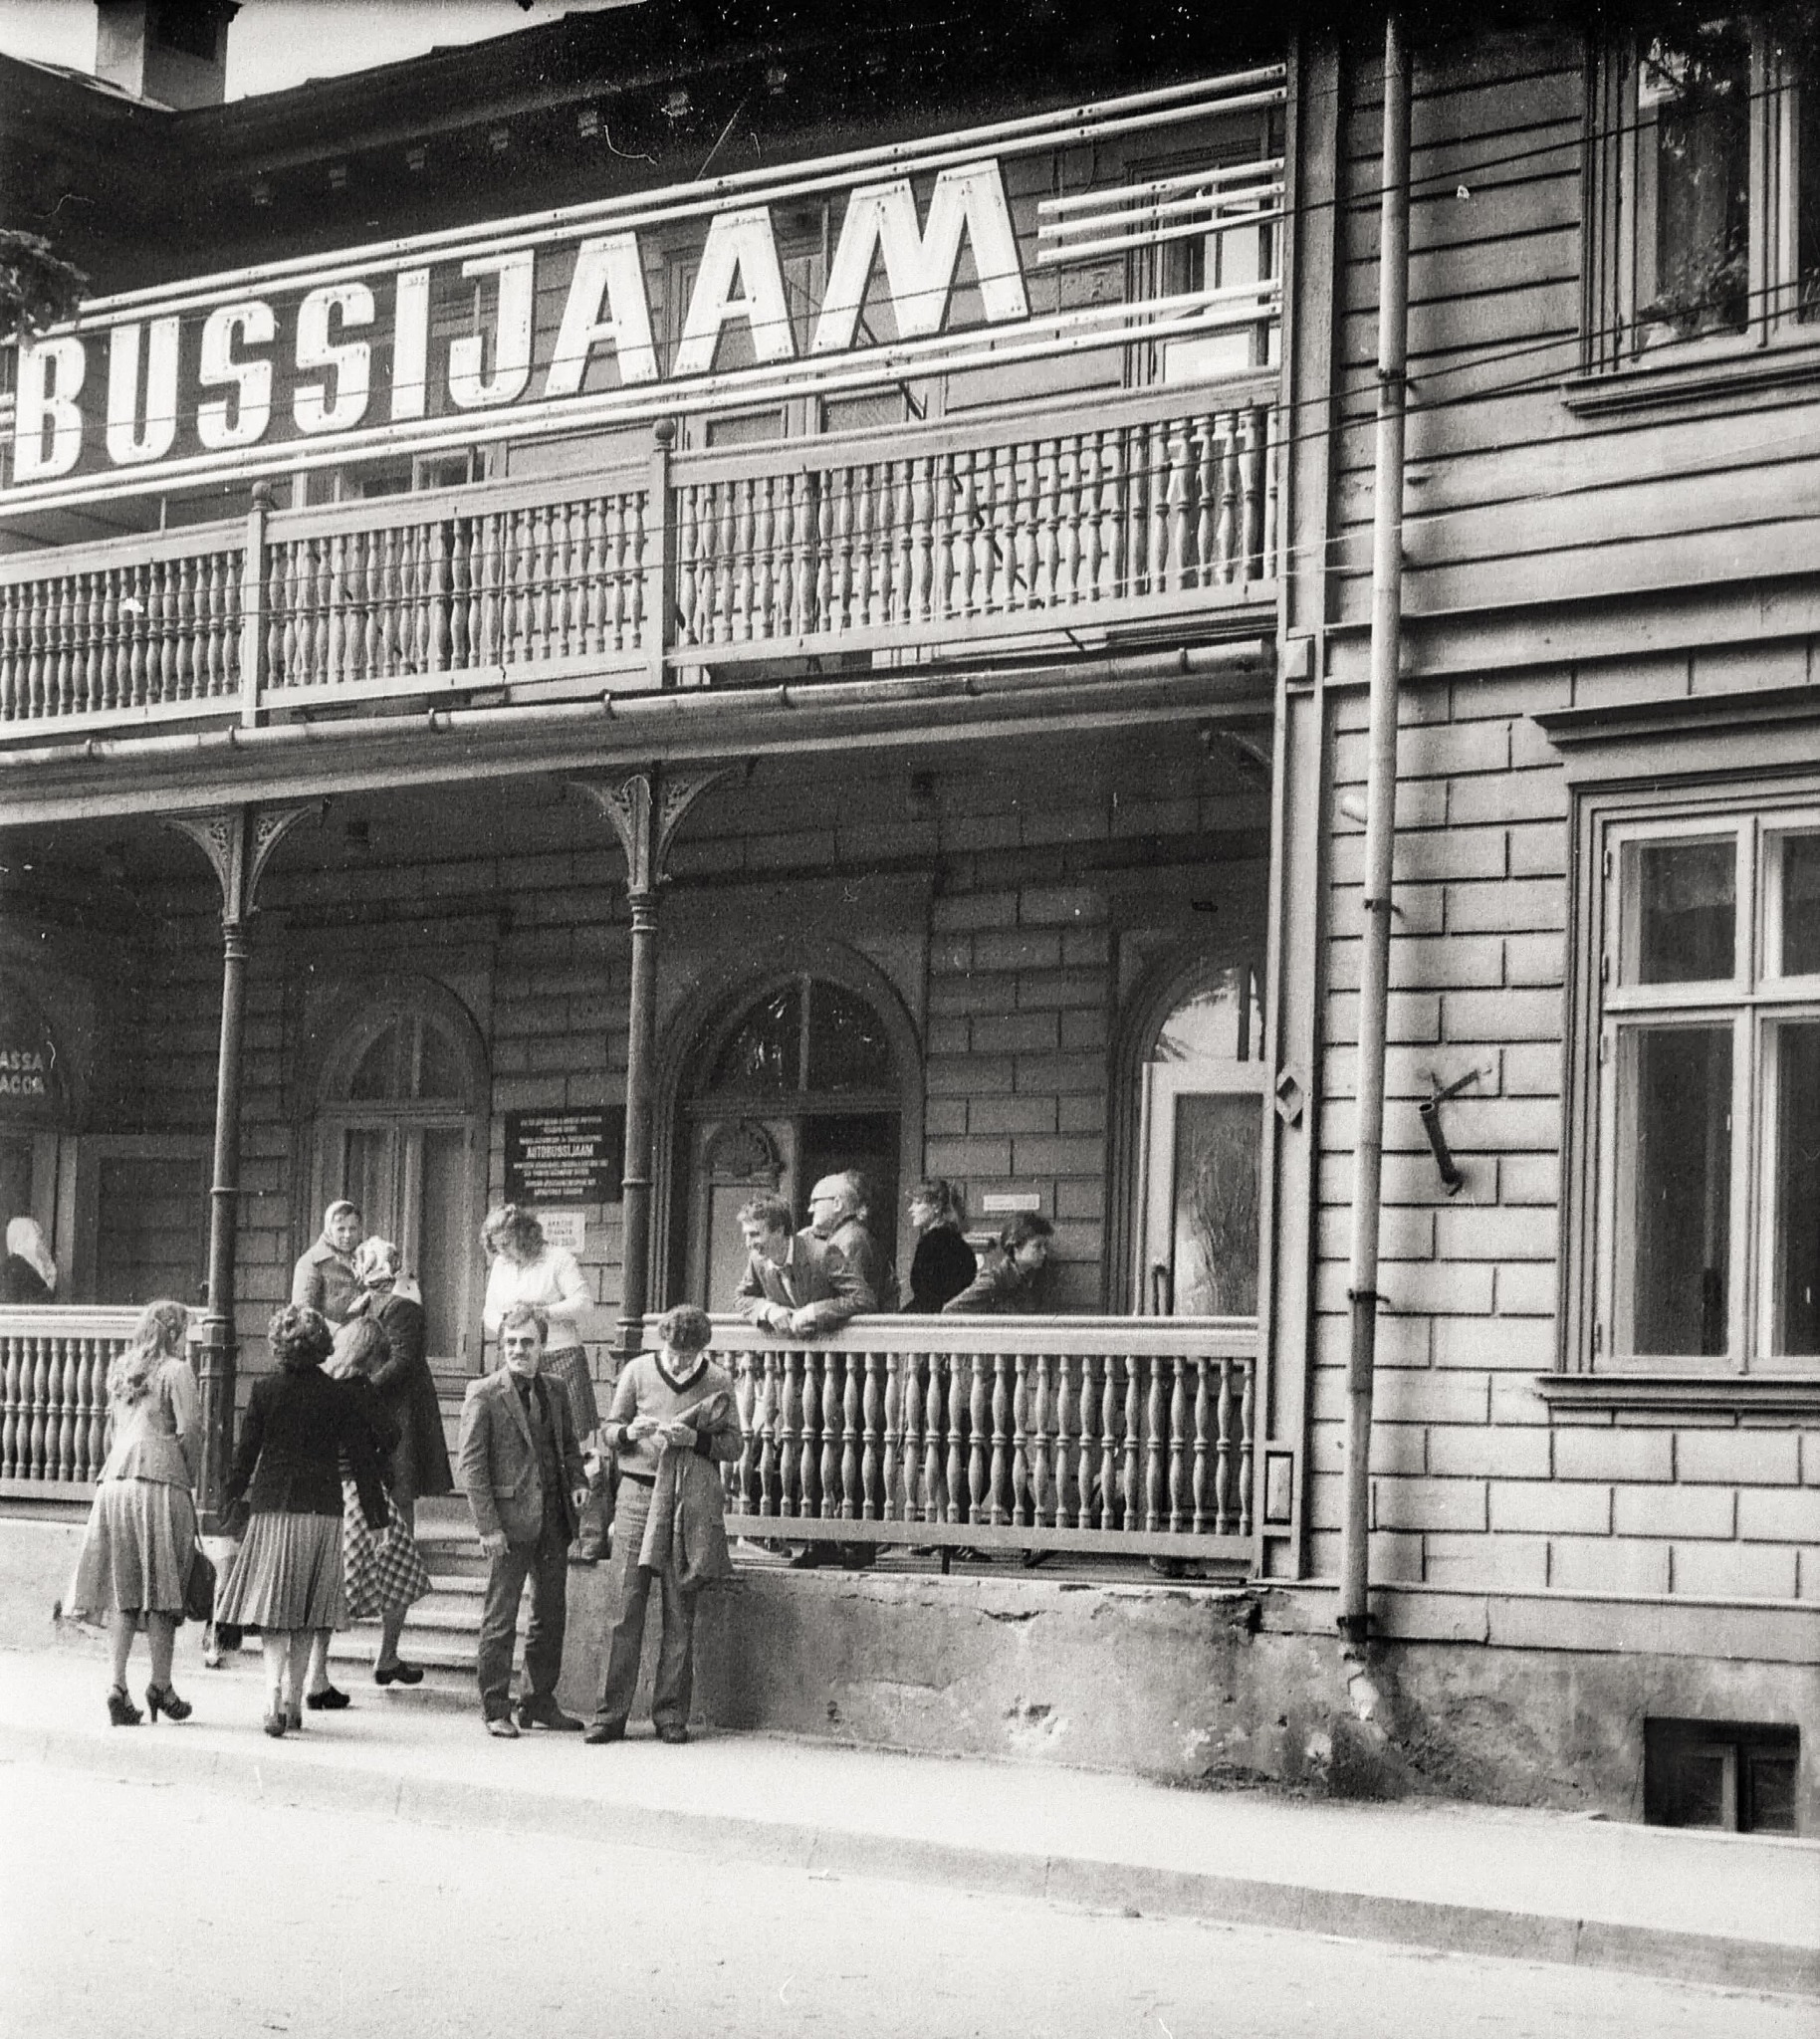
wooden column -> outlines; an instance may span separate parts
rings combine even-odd
[[[198,816],[168,816],[166,824],[198,843],[214,870],[222,893],[223,983],[208,1240],[208,1294],[203,1326],[200,1387],[204,1443],[201,1495],[205,1527],[213,1527],[232,1447],[236,1365],[235,1284],[242,1052],[249,930],[261,876],[280,839],[312,808],[304,806],[261,808],[242,805]]]
[[[681,771],[655,764],[622,774],[578,778],[573,782],[612,825],[626,858],[631,937],[624,1157],[622,1187],[622,1289],[619,1344],[626,1355],[640,1350],[648,1301],[653,1161],[658,904],[672,842],[685,815],[704,793],[730,775],[731,768]]]

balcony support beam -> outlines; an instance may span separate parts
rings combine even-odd
[[[278,843],[313,806],[261,807],[241,805],[202,815],[168,816],[167,825],[196,843],[210,862],[222,892],[223,980],[209,1219],[207,1300],[203,1323],[200,1380],[203,1438],[200,1493],[204,1527],[212,1530],[219,1514],[226,1473],[232,1450],[237,1355],[235,1332],[236,1249],[239,1188],[238,1130],[241,1111],[246,966],[260,880]]]
[[[650,1290],[651,1196],[654,1167],[656,1005],[659,891],[666,881],[670,851],[685,816],[704,793],[731,775],[733,767],[683,771],[655,763],[624,774],[578,777],[571,781],[611,825],[626,858],[631,945],[622,1201],[622,1269],[618,1349],[628,1357],[641,1349]]]

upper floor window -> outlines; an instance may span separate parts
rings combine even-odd
[[[1594,1360],[1632,1369],[1709,1363],[1742,1371],[1810,1366],[1820,1357],[1820,803],[1713,810],[1711,806],[1606,820],[1600,866],[1602,902],[1597,998],[1598,1231]]]
[[[1764,22],[1736,14],[1638,39],[1604,61],[1591,102],[1594,184],[1590,357],[1596,367],[1710,348],[1714,341],[1749,343],[1798,335],[1820,306],[1820,92],[1803,84],[1804,60]]]

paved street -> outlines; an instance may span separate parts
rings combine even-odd
[[[1484,2034],[1667,2039],[1815,2039],[1820,2008],[1610,1973],[1401,1950],[1263,1929],[1082,1913],[1027,1899],[917,1885],[820,1879],[796,1869],[713,1864],[657,1850],[475,1831],[242,1800],[191,1786],[132,1783],[10,1761],[0,1774],[0,2033],[40,2039],[157,2033],[176,2039],[393,2035],[991,2035],[991,2039],[1238,2039]]]

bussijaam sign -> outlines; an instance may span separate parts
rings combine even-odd
[[[506,437],[879,385],[910,376],[1254,322],[1275,286],[1255,278],[1130,303],[1124,291],[1052,291],[1053,310],[1033,311],[1026,268],[1118,267],[1131,250],[1275,216],[1281,161],[1213,151],[1206,171],[1083,189],[1039,201],[1037,229],[1021,237],[1007,189],[1007,165],[1020,157],[1238,115],[1265,121],[1284,97],[1280,66],[957,133],[175,284],[89,302],[75,322],[20,347],[12,444],[0,511],[304,469],[381,452],[426,452]],[[808,211],[830,222],[818,305],[794,304],[786,281],[792,243]],[[663,334],[653,316],[653,284],[692,274],[675,320]]]

